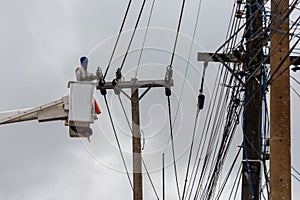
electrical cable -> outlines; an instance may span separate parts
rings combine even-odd
[[[228,180],[230,176],[237,161],[239,154],[240,156],[241,149],[240,147],[236,155],[230,168],[225,178],[225,179],[221,185],[221,188],[218,193],[216,197],[216,200],[219,200],[223,191],[224,191],[225,186],[228,181]]]
[[[201,7],[202,0],[200,0],[198,6],[197,10],[197,14],[195,24],[190,47],[188,55],[188,59],[187,61],[185,73],[184,78],[183,84],[182,84],[181,88],[178,102],[173,123],[175,124],[175,123],[177,119],[178,114],[180,105],[179,102],[181,101],[183,94],[184,89],[186,82],[188,72],[190,63],[191,56],[194,43],[198,26],[199,20],[200,15]]]
[[[238,189],[238,186],[240,179],[242,172],[241,174],[242,168],[242,164],[240,164],[240,166],[236,176],[234,180],[232,188],[229,195],[228,200],[230,200],[232,195],[234,191],[234,188],[237,187]]]
[[[121,64],[120,70],[122,70],[124,66],[126,58],[127,58],[130,48],[136,32],[138,25],[142,15],[142,11],[143,12],[146,1],[147,0],[143,0],[143,2],[138,16],[133,32],[131,36],[130,41],[128,45],[127,49]]]
[[[121,147],[120,142],[117,135],[113,120],[111,114],[108,104],[107,100],[106,95],[104,95],[105,103],[108,111],[111,124],[111,125],[113,129],[114,134],[118,147],[122,160],[129,182],[132,189],[133,191],[133,185],[129,175],[128,168],[127,168],[123,153]]]
[[[172,68],[174,57],[175,57],[175,53],[178,40],[179,33],[180,29],[183,16],[184,6],[185,8],[185,1],[187,0],[183,0],[181,10],[179,19],[176,33],[175,41],[173,49],[171,58],[170,65]]]
[[[293,178],[296,178],[294,179],[300,183],[300,178],[298,178],[293,174],[291,174]]]
[[[145,44],[147,37],[150,24],[150,22],[154,8],[155,0],[152,1],[152,5],[151,7],[149,16],[147,24],[145,33],[141,49],[139,57],[137,66],[135,74],[135,80],[137,77],[138,71],[141,61],[142,56],[144,49]]]
[[[289,51],[284,57],[274,71],[271,75],[270,79],[268,80],[268,84],[269,86],[272,82],[273,81],[277,79],[279,77],[288,69],[289,69],[290,66],[289,65],[285,68],[275,77],[274,77],[276,73],[278,73],[279,70],[285,62],[286,60],[289,56],[293,50],[300,41],[300,37],[297,41],[292,47]]]
[[[114,55],[116,50],[117,45],[119,41],[121,34],[123,30],[123,28],[125,24],[126,19],[129,11],[132,0],[129,0],[129,2],[127,6],[126,12],[125,13],[125,17],[124,15],[123,20],[119,31],[118,36],[113,49],[112,53],[107,66],[106,69],[105,73],[103,77],[104,80],[105,78],[106,77],[112,61]]]
[[[300,176],[300,173],[295,167],[291,166],[291,167],[295,172],[296,174]]]
[[[171,108],[170,97],[168,96],[167,95],[168,107],[169,120],[170,130],[171,142],[172,150],[173,164],[175,177],[177,190],[178,195],[179,199],[179,200],[181,199],[180,194],[179,184],[178,180],[178,176],[176,164],[175,151],[174,143],[173,130],[171,115]]]
[[[192,154],[193,147],[194,141],[196,130],[197,123],[199,114],[200,112],[199,108],[196,113],[196,115],[194,125],[192,138],[192,142],[191,142],[189,155],[188,159],[188,163],[186,171],[184,186],[182,196],[182,200],[184,200],[186,188],[187,184],[186,186],[188,180],[188,176],[190,165]]]
[[[300,94],[297,92],[293,86],[290,86],[290,87],[296,95],[300,98]]]
[[[157,200],[159,200],[159,197],[154,185],[153,181],[152,180],[148,170],[146,166],[146,164],[143,158],[142,159],[143,165],[145,169],[147,176],[151,184],[152,188],[153,189],[156,196]]]
[[[226,40],[229,42],[231,40]],[[231,37],[231,39],[233,38],[235,37]],[[221,118],[222,117],[218,118],[221,119]],[[217,123],[212,123],[215,124]],[[209,148],[208,151],[209,153]],[[213,96],[212,98],[214,98]],[[219,109],[215,109],[217,110]],[[210,112],[209,110],[208,112]],[[212,111],[211,113],[213,113]],[[207,117],[206,119],[208,119]],[[198,171],[197,169],[196,171]],[[221,46],[221,48],[222,48],[222,47]],[[221,97],[220,96],[220,98],[221,98]],[[224,103],[224,105],[225,105],[225,104]],[[216,111],[216,112],[217,112],[218,111]],[[217,130],[217,129],[216,128],[216,130]],[[211,139],[212,139],[212,138],[211,137]],[[195,179],[194,178],[194,180],[195,180]],[[194,184],[193,183],[193,185],[194,185]],[[190,194],[191,194],[191,193],[190,192]]]

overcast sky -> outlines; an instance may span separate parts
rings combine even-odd
[[[0,0],[0,57],[1,61],[0,86],[1,96],[0,111],[4,111],[37,106],[60,98],[68,93],[67,82],[74,79],[74,71],[79,62],[80,56],[87,55],[90,59],[89,69],[93,72],[99,67],[105,69],[127,5],[127,1],[107,0],[94,1],[72,0],[26,0]],[[124,171],[102,96],[96,94],[102,110],[99,120],[93,125],[94,133],[89,144],[86,140],[70,138],[63,122],[38,123],[34,121],[0,126],[0,199],[11,200],[61,200],[132,199],[132,192]],[[178,162],[182,188],[184,173],[185,159],[180,159],[186,152],[190,139],[183,134],[191,131],[195,110],[191,105],[195,105],[203,66],[196,62],[196,51],[214,51],[223,43],[234,1],[202,0],[202,5],[196,40],[191,60],[193,66],[188,74],[188,79],[184,94],[186,98],[181,103],[178,118],[174,127],[176,139]],[[181,1],[167,0],[156,0],[147,41],[138,76],[139,79],[163,79],[166,67],[169,61],[177,25]],[[168,154],[166,160],[168,167],[167,176],[170,183],[174,182],[171,160],[170,145],[166,145],[168,138],[168,120],[166,99],[164,95],[164,89],[155,89],[145,96],[141,103],[141,124],[146,139],[144,153],[157,190],[161,195],[161,153],[165,150]],[[197,0],[188,0],[184,14],[177,55],[175,59],[175,85],[172,97],[173,114],[177,105],[180,88],[175,86],[182,84],[190,42],[194,26],[198,2]],[[109,91],[108,98],[129,169],[131,169],[131,135],[117,98]],[[112,79],[128,41],[130,31],[122,36],[116,56],[108,75],[108,80]],[[124,77],[129,81],[134,75],[139,51],[133,51],[129,55],[123,71]],[[134,0],[124,30],[128,31],[133,28],[141,3]],[[145,199],[156,199],[147,178],[144,176]],[[152,1],[148,0],[146,4],[140,27],[146,26]],[[131,49],[140,49],[144,29],[137,31],[137,37]],[[171,183],[167,188],[167,199],[173,199],[177,196]],[[292,93],[294,110],[299,109],[299,97]],[[300,170],[300,161],[293,155],[293,166]],[[297,127],[293,124],[293,141],[300,139],[296,134]],[[207,80],[206,89],[208,102],[211,82]],[[209,73],[213,76],[216,71],[215,65],[210,65]],[[292,152],[299,152],[300,148],[292,141],[293,147]],[[126,109],[130,108],[129,101],[122,96]],[[300,196],[299,190],[293,192],[294,197]],[[299,183],[294,182],[294,187],[300,187]],[[295,110],[293,117],[299,119]]]

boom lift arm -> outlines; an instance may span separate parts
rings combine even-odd
[[[99,115],[100,110],[94,98],[95,83],[89,82],[77,82],[73,81],[68,83],[68,87],[70,88],[70,95],[65,96],[60,99],[37,107],[11,111],[5,112],[0,112],[0,125],[20,122],[34,120],[38,120],[38,122],[44,122],[60,120],[64,120],[66,126],[69,126],[69,133],[70,137],[85,137],[89,138],[92,134],[92,130],[89,125],[93,123],[96,118],[95,109]]]
[[[40,122],[44,122],[58,120],[67,120],[68,118],[69,106],[69,96],[65,96],[60,99],[37,107],[24,109],[5,112],[1,112],[0,115],[0,125],[4,124],[21,122],[26,121],[33,120],[37,120]]]

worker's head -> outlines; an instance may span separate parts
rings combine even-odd
[[[80,62],[84,69],[87,70],[88,62],[88,58],[84,56],[80,58]]]

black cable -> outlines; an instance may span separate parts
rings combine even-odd
[[[242,179],[242,174],[241,172],[238,180],[236,189],[233,200],[235,200],[237,195],[240,183],[240,182]]]
[[[200,155],[200,150],[202,142],[203,141],[204,141],[207,135],[203,136],[205,137],[201,137],[198,147],[196,156],[195,156],[196,158],[195,162],[193,166],[191,177],[195,177],[192,179],[191,178],[188,185],[188,189],[190,192],[188,196],[188,199],[190,199],[192,194],[194,184],[195,184],[196,179],[199,167],[200,167],[200,163],[202,155],[202,150]],[[213,102],[211,100],[209,103],[208,110],[207,114],[205,118],[204,126],[203,130],[202,135],[204,134],[204,130],[207,125],[207,123],[209,120],[209,115],[212,116],[212,112],[209,112],[213,106]],[[217,77],[214,84],[213,95],[215,94],[218,87],[217,88],[218,82],[219,77],[221,77],[221,74],[219,69],[217,76]],[[198,159],[198,163],[197,161]]]
[[[294,179],[295,177],[296,181],[298,181],[300,184],[300,179],[298,178],[293,174],[291,174]]]
[[[179,34],[180,29],[183,15],[184,8],[185,4],[185,0],[183,0],[181,10],[179,19],[178,24],[176,35],[175,41],[172,54],[170,64],[171,68],[172,66],[175,55],[176,48]]]
[[[280,27],[285,21],[284,19],[288,18],[289,16],[295,8],[296,3],[293,3],[290,10],[289,11],[283,18],[280,23],[275,27],[274,26],[272,30],[270,27],[270,25],[269,24],[269,28],[271,31],[268,36],[267,38],[266,36],[262,42],[263,45],[260,47],[262,48],[268,43],[270,39],[274,34],[278,32],[278,30]],[[270,55],[273,53],[271,52],[270,51],[269,55],[264,58],[263,61],[257,64],[259,66],[251,73],[253,74],[250,74],[245,82],[246,83],[248,82],[253,75],[258,73],[258,72],[261,68],[260,66],[264,63],[265,63],[267,59],[270,59]],[[273,49],[276,49],[285,37],[289,37],[289,32],[286,32],[284,35],[276,45],[274,45]],[[250,64],[259,54],[260,52],[259,49],[249,62]],[[291,29],[296,25],[300,18],[300,17],[298,17],[291,27]],[[275,16],[273,20],[278,20],[279,16]]]
[[[291,86],[290,86],[294,93],[300,98],[300,94]]]
[[[240,147],[236,155],[230,168],[226,176],[224,182],[223,180],[223,184],[221,184],[221,188],[218,193],[216,197],[216,200],[219,200],[223,191],[224,191],[225,186],[232,172],[237,160],[239,155],[240,155],[241,149]]]
[[[124,66],[126,58],[127,58],[130,48],[136,32],[139,22],[141,18],[142,13],[146,2],[146,0],[144,0],[141,7],[136,23],[132,34],[131,37],[130,41],[128,46],[124,57],[120,68],[122,71],[123,66]]]
[[[125,110],[124,105],[120,96],[121,95],[117,95],[120,103],[121,107],[126,119],[126,121],[128,125],[131,132],[132,132],[132,128],[130,124],[130,122]]]
[[[222,119],[222,117],[221,116],[219,117],[219,122],[220,122],[220,119]],[[208,149],[207,153],[209,153],[210,150]],[[231,37],[231,38],[234,38],[234,37]],[[221,97],[220,97],[220,100],[221,100]],[[223,102],[226,102],[226,101],[223,101]],[[216,113],[219,113],[216,111]],[[224,111],[221,112],[224,113]],[[213,124],[216,124],[216,123],[213,123]],[[217,126],[220,127],[220,125]],[[210,140],[212,141],[212,138]],[[198,163],[198,166],[199,166],[199,163]],[[227,40],[228,42],[229,40]],[[223,108],[224,106],[222,106]],[[216,109],[217,111],[218,109]],[[212,111],[211,113],[213,113]],[[215,131],[217,131],[217,129]],[[220,123],[217,123],[220,124]],[[202,168],[205,169],[205,168]],[[227,90],[228,91],[228,90]],[[222,93],[221,94],[222,94]],[[227,95],[226,95],[227,96]],[[214,98],[214,97],[213,97]],[[227,97],[226,98],[227,98]],[[220,102],[220,101],[219,101]],[[225,105],[225,104],[224,104]],[[223,109],[224,110],[224,109]],[[210,112],[210,111],[209,111]],[[206,118],[207,119],[207,118]],[[208,130],[208,129],[207,129]],[[216,132],[215,132],[216,133]],[[201,153],[202,154],[202,153]],[[205,164],[204,164],[205,165]],[[198,168],[198,167],[197,167]],[[198,170],[197,171],[198,171]],[[203,170],[202,170],[203,171]],[[199,186],[199,185],[198,185]],[[199,191],[199,190],[198,191]]]
[[[289,51],[284,57],[274,71],[271,75],[270,79],[268,81],[267,85],[270,85],[272,82],[273,81],[277,79],[279,77],[288,69],[289,69],[290,66],[289,65],[281,72],[275,77],[274,77],[276,73],[278,73],[279,70],[285,62],[286,60],[289,56],[293,50],[300,41],[300,37],[297,41]]]
[[[124,15],[123,19],[119,32],[118,36],[113,49],[110,59],[108,64],[103,78],[105,79],[105,77],[106,77],[110,66],[114,55],[116,50],[117,45],[119,41],[121,34],[123,30],[124,25],[128,14],[129,10],[132,0],[129,0],[129,2],[127,6],[126,12],[125,13],[125,17]]]
[[[148,170],[146,166],[146,164],[143,158],[142,159],[143,165],[146,171],[147,176],[151,184],[152,188],[153,189],[156,196],[157,200],[159,200],[159,197],[156,190],[153,182]]]
[[[241,29],[237,31],[218,49],[218,51],[222,48],[230,41],[237,36],[237,34]],[[196,170],[194,170],[196,165],[194,165],[192,172],[196,171],[197,172],[200,164],[200,159],[199,159]],[[217,84],[215,82],[214,91],[213,89],[213,94],[217,94],[218,93],[216,89]],[[202,141],[203,137],[202,137],[200,142],[196,157],[198,157],[198,155]],[[211,100],[209,106],[208,110],[210,110],[211,106],[213,108],[215,107],[211,105],[216,104],[214,103],[212,104],[212,102]],[[195,178],[198,176],[196,175],[198,174],[196,173],[193,180],[193,184],[192,184],[193,186],[195,182]],[[205,126],[207,126],[207,119],[209,119],[209,117],[207,115],[205,122]],[[210,120],[212,116],[212,114],[215,112],[209,111],[207,112],[211,115]],[[193,187],[192,187],[190,191],[190,195],[189,198],[190,198],[192,193]],[[234,14],[234,8],[233,6],[232,15],[233,16]],[[234,28],[230,30],[233,31],[236,27],[237,26],[233,26]],[[227,34],[226,38],[229,34],[229,28]],[[223,67],[221,73],[222,75],[223,73]],[[217,99],[213,97],[212,97],[215,101]],[[208,124],[208,128],[210,125],[210,121]],[[201,151],[202,152],[203,152],[203,147]],[[201,152],[200,157],[201,157],[202,154]],[[233,22],[233,24],[237,24],[235,23]],[[221,78],[221,74],[219,77]],[[206,134],[207,135],[208,132],[206,132]],[[189,185],[190,187],[190,183],[191,183],[190,181]],[[217,110],[216,113],[218,113]],[[233,18],[232,16],[231,19]],[[205,139],[206,137],[205,135]],[[217,79],[216,80],[217,82]],[[203,145],[204,147],[204,144]]]
[[[152,5],[151,7],[149,16],[147,24],[146,31],[145,33],[143,42],[139,57],[137,67],[135,74],[135,80],[137,77],[138,69],[140,65],[142,56],[144,49],[145,44],[147,37],[150,24],[150,22],[154,8],[155,0],[153,0]]]
[[[182,84],[178,101],[177,108],[175,114],[175,116],[173,122],[175,124],[178,115],[180,104],[181,99],[182,99],[184,88],[186,81],[189,68],[191,56],[194,42],[196,35],[197,30],[199,21],[200,13],[201,6],[202,0],[200,0],[198,6],[197,15],[195,23],[194,30],[193,32],[191,45],[189,51],[187,63],[185,72],[183,84]]]
[[[234,189],[235,188],[237,184],[239,184],[238,178],[241,177],[242,172],[241,174],[242,168],[242,164],[240,164],[240,166],[236,176],[234,180],[232,188],[230,192],[228,200],[230,200],[233,193]],[[238,189],[238,186],[237,187]]]
[[[168,104],[169,121],[170,129],[170,133],[172,149],[173,163],[175,176],[177,191],[179,199],[179,200],[181,199],[180,194],[179,186],[177,169],[176,165],[175,150],[174,144],[173,129],[171,115],[172,117],[171,113],[171,109],[170,98],[171,97],[167,96]]]
[[[204,127],[202,132],[202,136],[199,143],[196,156],[195,162],[193,166],[192,173],[193,179],[190,179],[189,185],[188,187],[190,192],[188,196],[188,199],[190,199],[193,191],[194,185],[196,181],[198,174],[199,169],[201,161],[201,159],[203,156],[204,147],[206,139],[208,135],[208,131],[206,131],[210,125],[212,117],[214,112],[212,111],[215,107],[214,104],[216,103],[217,99],[216,97],[214,98],[215,95],[217,95],[220,87],[217,87],[219,84],[224,71],[224,68],[221,68],[221,70],[218,70],[218,75],[217,73],[216,79],[214,85],[213,93],[212,97],[213,101],[210,101],[207,114],[205,118]],[[207,164],[205,164],[207,161],[207,155],[205,155],[204,158],[205,158],[204,161],[203,166]],[[202,174],[202,173],[201,173],[200,178],[201,180]],[[204,138],[203,136],[204,134]]]
[[[108,104],[107,99],[105,94],[104,96],[105,102],[109,115],[109,116],[113,130],[114,134],[118,147],[122,160],[129,182],[132,189],[133,190],[134,190],[133,187],[130,177],[127,166],[126,165],[125,161],[121,147],[116,131],[113,121],[110,110]]]
[[[291,167],[296,173],[297,174],[300,176],[300,173],[295,167],[291,166]]]
[[[185,194],[188,178],[188,176],[190,165],[192,154],[193,146],[195,137],[196,129],[198,118],[200,111],[201,110],[197,110],[195,119],[194,124],[192,139],[188,160],[188,164],[187,166],[185,179],[183,191],[182,196],[182,200],[184,200]]]

